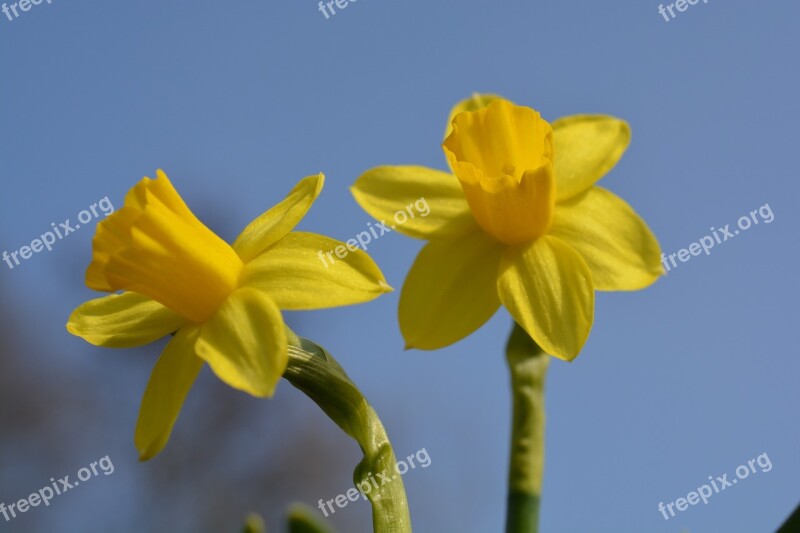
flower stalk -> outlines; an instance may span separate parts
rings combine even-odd
[[[385,430],[375,411],[333,357],[323,348],[308,340],[298,336],[287,328],[289,362],[283,377],[317,404],[339,427],[359,444],[364,456],[354,470],[354,481],[356,485],[380,472],[393,472],[396,464],[396,458]],[[411,533],[411,521],[404,487],[401,477],[397,476],[391,483],[386,483],[365,493],[371,504],[373,513],[373,533]]]
[[[544,390],[545,376],[550,358],[516,322],[507,343],[506,354],[510,370],[513,407],[508,489],[506,533],[537,533],[544,461],[544,437],[545,423]]]

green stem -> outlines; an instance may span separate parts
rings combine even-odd
[[[247,517],[245,525],[241,533],[266,533],[266,528],[263,519],[258,515],[252,514]]]
[[[289,340],[289,363],[283,377],[314,401],[339,427],[359,444],[364,456],[354,471],[354,483],[364,489],[362,493],[369,499],[373,510],[373,533],[411,533],[411,522],[403,482],[395,470],[396,458],[384,428],[376,413],[340,366],[325,349],[306,339],[300,337],[287,328]],[[369,482],[374,478],[380,479],[378,472],[392,479],[384,484]]]
[[[783,525],[778,529],[777,533],[791,533],[795,532],[800,531],[800,504],[791,515],[787,519]]]
[[[506,529],[506,533],[538,533],[539,506],[544,462],[544,431],[545,427],[544,386],[546,372],[550,358],[530,337],[522,328],[515,324],[508,341],[506,353],[511,375],[512,400],[513,404]]]
[[[333,533],[333,530],[323,523],[314,510],[302,504],[295,504],[290,508],[288,518],[288,533]]]

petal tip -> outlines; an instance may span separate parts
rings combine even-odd
[[[326,178],[324,173],[323,172],[319,172],[316,176],[317,182],[317,188],[316,192],[319,193],[322,189],[324,186],[325,180]]]
[[[74,336],[81,337],[82,337],[79,332],[71,317],[70,317],[69,321],[65,324],[65,328],[67,332]]]
[[[320,193],[324,186],[325,180],[325,174],[322,172],[318,172],[320,173],[310,175],[303,179],[300,183],[304,181],[309,181],[314,183],[313,197],[316,199]]]
[[[395,289],[388,284],[385,280],[379,280],[378,284],[383,294],[384,293],[390,293],[395,291]]]
[[[163,446],[159,446],[155,443],[151,443],[146,445],[135,444],[139,455],[138,460],[141,463],[147,462],[155,457],[163,450]]]
[[[249,388],[242,388],[241,390],[249,394],[254,397],[264,399],[271,399],[275,395],[277,388],[277,382],[272,383],[274,384],[264,383],[263,386]]]

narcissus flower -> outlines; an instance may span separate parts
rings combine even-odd
[[[410,270],[400,296],[399,323],[408,347],[436,350],[464,338],[485,323],[503,304],[515,320],[547,353],[566,360],[575,359],[587,339],[593,322],[595,290],[637,290],[652,284],[662,273],[659,244],[647,226],[628,204],[610,192],[595,185],[619,160],[630,141],[630,129],[624,121],[609,116],[581,115],[562,118],[550,125],[534,110],[491,95],[477,96],[459,103],[452,112],[442,147],[453,174],[418,166],[384,166],[369,170],[351,188],[356,200],[370,215],[383,220],[421,196],[430,204],[430,216],[410,219],[395,229],[410,236],[428,240]]]
[[[143,460],[151,458],[164,447],[189,389],[205,363],[228,385],[259,397],[271,396],[288,363],[287,336],[281,310],[317,309],[366,302],[390,290],[376,264],[359,249],[327,269],[320,265],[317,253],[343,244],[319,235],[291,231],[305,215],[323,187],[323,174],[303,178],[284,200],[251,223],[231,246],[221,239],[194,216],[161,170],[154,181],[146,177],[127,193],[124,207],[99,224],[93,242],[93,257],[85,278],[90,289],[107,292],[126,291],[84,303],[72,313],[66,329],[94,345],[118,348],[140,346],[175,333],[156,364],[143,398],[134,440]]]

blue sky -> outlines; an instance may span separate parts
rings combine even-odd
[[[547,452],[541,531],[578,532],[771,531],[799,501],[796,480],[800,474],[796,328],[798,193],[796,149],[800,80],[795,64],[800,8],[792,2],[702,1],[666,23],[654,2],[443,2],[359,0],[327,20],[312,2],[71,2],[52,0],[10,21],[0,14],[0,174],[0,250],[14,251],[107,195],[116,207],[139,178],[163,167],[196,213],[229,241],[253,218],[283,197],[301,177],[321,171],[328,176],[324,192],[299,228],[346,240],[372,221],[355,203],[347,189],[364,170],[380,164],[415,164],[446,168],[439,143],[451,105],[474,92],[493,92],[538,109],[547,120],[578,113],[605,113],[626,119],[634,140],[622,161],[601,183],[632,205],[653,229],[666,253],[673,253],[768,203],[775,220],[755,226],[680,266],[644,292],[597,294],[595,328],[575,363],[553,362],[547,386]],[[416,531],[498,532],[503,522],[510,405],[503,348],[511,321],[504,310],[470,338],[439,352],[404,351],[397,323],[397,291],[367,305],[288,316],[299,333],[325,345],[377,407],[400,456],[425,447],[433,460],[429,468],[412,472],[405,479]],[[110,480],[14,524],[0,521],[0,530],[28,531],[48,521],[58,532],[100,523],[135,532],[143,517],[171,514],[169,504],[140,507],[143,472],[158,472],[158,462],[136,465],[131,433],[141,392],[159,347],[138,359],[90,347],[63,330],[70,310],[92,296],[81,275],[90,258],[91,227],[85,227],[11,271],[0,263],[4,314],[13,317],[9,373],[26,367],[44,382],[63,379],[113,404],[114,416],[87,420],[63,395],[46,398],[73,425],[38,427],[23,439],[1,430],[0,501],[9,502],[39,484],[37,443],[74,436],[76,449],[61,463],[48,458],[48,476],[73,470],[110,452],[120,465]],[[307,416],[341,453],[337,487],[345,491],[359,453],[284,382],[274,404],[301,406],[270,411],[270,428]],[[666,522],[657,510],[658,502],[670,502],[765,452],[774,465]],[[375,242],[369,251],[397,289],[423,243],[393,233]],[[367,510],[345,509],[331,520],[343,530],[368,531]],[[279,441],[302,448],[317,433],[277,433],[257,445],[269,448]],[[318,489],[293,492],[292,485],[281,494],[287,501],[336,496]],[[23,390],[19,406],[48,394],[34,388]],[[189,437],[171,442],[175,454],[197,442]],[[181,435],[192,435],[192,416],[180,417]],[[247,401],[245,407],[263,415],[261,402]],[[214,386],[208,378],[194,395]],[[124,515],[128,530],[113,520]]]

